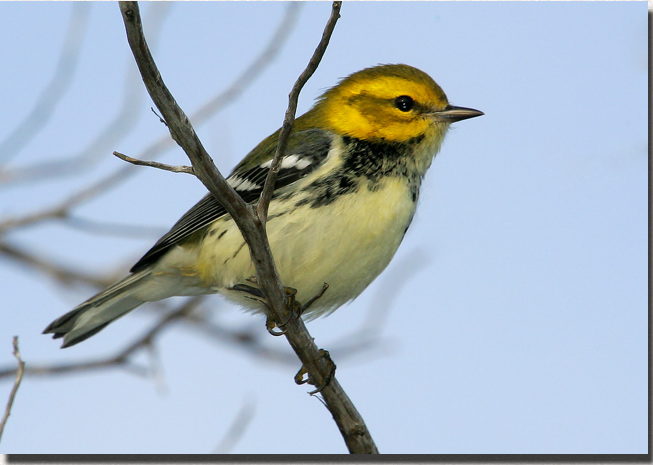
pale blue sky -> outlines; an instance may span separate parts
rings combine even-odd
[[[406,63],[424,70],[440,84],[453,104],[481,109],[485,116],[455,124],[425,179],[417,215],[391,266],[357,301],[308,326],[320,346],[332,350],[339,380],[361,413],[382,453],[645,453],[647,449],[647,303],[648,271],[647,4],[643,2],[346,2],[324,61],[301,95],[299,113],[305,111],[320,92],[351,72],[380,63]],[[243,405],[253,406],[251,421],[232,453],[346,453],[344,443],[324,406],[291,381],[299,363],[276,363],[207,339],[196,331],[174,327],[157,341],[161,379],[157,382],[117,370],[45,379],[25,377],[0,447],[2,453],[212,453]],[[0,159],[9,168],[74,155],[85,149],[120,110],[127,74],[135,70],[116,3],[1,3],[0,8],[0,102],[0,145],[32,110],[53,74],[73,9],[85,21],[79,66],[65,81],[69,87],[42,130],[14,155],[4,146]],[[234,80],[265,45],[287,7],[286,3],[171,3],[154,54],[166,83],[188,115]],[[203,194],[203,186],[192,177],[139,168],[134,176],[107,195],[74,210],[83,219],[157,227],[150,237],[123,238],[110,235],[93,235],[52,222],[2,238],[92,273],[127,268]],[[50,279],[0,258],[0,367],[11,365],[11,336],[19,335],[23,357],[28,364],[70,362],[116,352],[155,321],[152,309],[140,308],[82,344],[66,350],[40,332],[49,322],[92,294],[88,288],[60,290]],[[290,88],[318,43],[331,3],[304,4],[286,47],[243,96],[196,130],[225,175],[262,138],[277,129],[282,121]],[[121,119],[126,137],[105,144],[97,155],[102,159],[89,171],[39,185],[19,184],[0,188],[0,219],[28,213],[125,165],[110,154],[114,149],[135,157],[165,133],[138,78],[132,80],[134,109]],[[262,321],[216,298],[210,301],[217,322],[258,331],[265,345],[280,350],[288,344],[265,333]],[[373,348],[355,353],[337,348],[362,338],[357,331],[369,318],[379,325],[380,339]],[[180,149],[171,148],[161,160],[173,164],[189,163]],[[154,4],[141,5],[147,34]],[[4,406],[11,384],[0,383],[0,405]]]

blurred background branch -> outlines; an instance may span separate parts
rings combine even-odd
[[[48,124],[57,105],[65,95],[73,79],[79,60],[81,47],[84,43],[90,9],[90,5],[81,2],[74,5],[71,11],[71,15],[61,52],[54,74],[48,84],[43,88],[37,101],[31,111],[4,140],[0,142],[0,164],[6,163],[19,154],[22,149]]]

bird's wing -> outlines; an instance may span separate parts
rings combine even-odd
[[[286,153],[281,162],[281,166],[275,185],[275,192],[299,180],[320,166],[326,159],[334,139],[330,133],[316,129],[293,132],[289,138]],[[226,209],[209,193],[179,219],[171,229],[155,243],[153,247],[131,268],[130,272],[138,272],[158,260],[167,250],[226,214]],[[246,202],[254,202],[259,198],[276,149],[276,134],[263,142],[244,159],[227,179],[228,183],[235,189]]]

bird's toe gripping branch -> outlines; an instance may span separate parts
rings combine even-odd
[[[240,283],[235,285],[230,289],[243,293],[244,297],[261,303],[265,308],[270,309],[264,294],[260,288],[247,284]],[[284,334],[286,330],[276,331],[275,328],[284,326],[289,320],[284,323],[285,324],[278,325],[268,311],[267,313],[266,328],[269,333],[274,336],[280,336]],[[294,303],[294,294],[296,294],[296,290],[290,288],[286,288],[286,293],[293,297],[293,305]],[[256,285],[256,281],[255,277],[251,277],[245,280]]]
[[[294,378],[295,382],[299,385],[308,383],[309,384],[316,386],[315,390],[309,392],[310,396],[316,394],[322,391],[330,382],[333,378],[335,374],[336,368],[336,364],[332,360],[328,351],[323,349],[319,349],[321,356],[325,359],[327,363],[329,368],[329,372],[322,382],[318,385],[310,379],[310,375],[305,378],[304,376],[309,374],[306,369],[302,364],[302,366]]]
[[[293,317],[297,318],[304,314],[319,298],[323,296],[329,286],[326,282],[323,286],[320,291],[303,305],[296,299],[297,289],[289,287],[284,288],[286,294],[287,302],[286,307],[289,312],[289,317],[285,322],[281,323],[276,322],[269,312],[266,321],[266,328],[269,333],[274,336],[282,336],[287,332],[283,328]],[[255,285],[246,284],[236,284],[230,289],[244,293],[246,298],[257,301],[269,309],[269,306],[261,289],[256,286],[257,282],[256,277],[249,277],[246,281]],[[276,328],[280,329],[278,332]]]

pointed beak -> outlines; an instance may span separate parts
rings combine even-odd
[[[432,113],[435,117],[451,123],[475,117],[484,115],[484,113],[480,111],[474,109],[449,105],[443,110]]]

